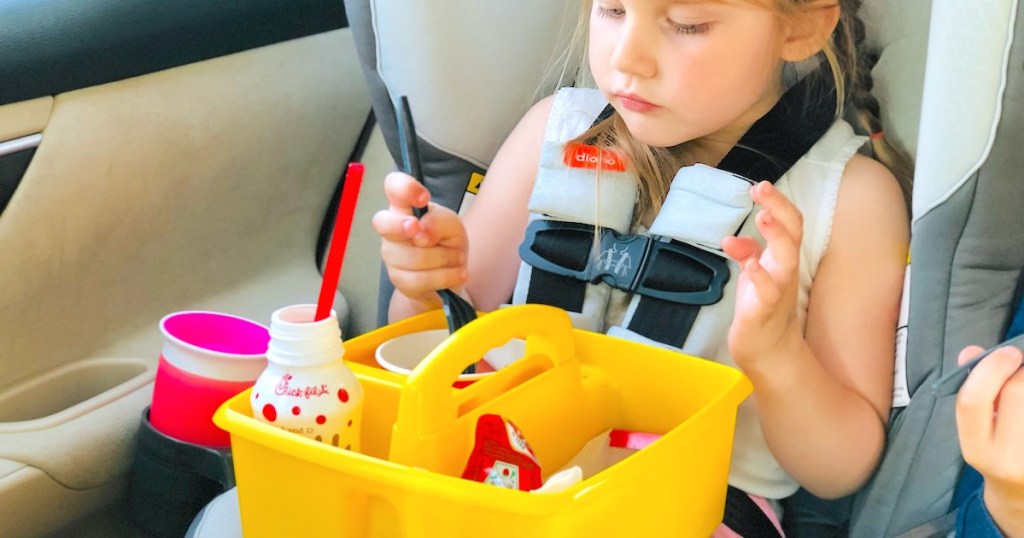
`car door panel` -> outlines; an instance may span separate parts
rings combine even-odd
[[[33,152],[21,178],[0,219],[0,441],[0,536],[44,536],[123,497],[135,430],[149,399],[161,338],[156,325],[165,313],[193,309],[217,310],[268,323],[270,312],[283,305],[315,301],[321,279],[314,260],[317,237],[332,193],[369,113],[369,103],[348,29],[335,29],[227,54],[189,62],[99,84],[83,78],[48,96],[1,101],[19,94],[3,84],[0,95],[0,144],[41,133],[39,147],[9,153]]]
[[[47,121],[53,105],[53,98],[47,96],[0,107],[0,213],[2,213],[17,187],[41,140],[41,132]]]
[[[15,103],[10,103],[5,106],[0,106],[0,142],[5,142],[40,133],[46,124],[53,107],[53,96],[46,96]]]

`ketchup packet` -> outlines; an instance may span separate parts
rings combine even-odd
[[[493,414],[480,415],[477,423],[474,446],[462,475],[463,478],[511,489],[526,491],[537,489],[542,485],[541,470],[539,462],[520,431],[512,422]]]

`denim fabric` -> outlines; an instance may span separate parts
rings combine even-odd
[[[996,525],[984,504],[982,496],[983,488],[979,487],[965,502],[961,507],[957,516],[955,536],[959,538],[1003,538],[1004,536]]]
[[[850,514],[852,506],[852,496],[834,500],[828,500],[820,499],[802,488],[792,496],[782,501],[783,509],[783,527],[787,538],[844,538],[848,536]]]

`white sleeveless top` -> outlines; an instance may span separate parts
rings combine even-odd
[[[847,163],[868,138],[857,135],[846,121],[837,120],[822,137],[775,185],[803,214],[804,225],[799,272],[800,281],[797,306],[799,322],[805,329],[810,288],[820,262],[828,246],[840,182]],[[753,400],[749,398],[739,406],[729,483],[749,493],[772,499],[787,497],[798,489],[798,484],[781,467],[769,451],[753,406]],[[686,353],[735,367],[727,346],[728,329],[734,316],[738,265],[730,259],[729,264],[733,276],[725,287],[723,299],[719,303],[702,308],[682,349]],[[546,128],[545,142],[568,142],[590,127],[607,102],[597,90],[573,88],[565,88],[556,93]],[[754,223],[755,218],[748,218],[740,233],[765,243]],[[609,305],[621,301],[621,293],[614,289]],[[609,326],[620,320],[607,320]],[[761,208],[755,205],[754,214]]]

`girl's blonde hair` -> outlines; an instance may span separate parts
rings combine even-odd
[[[836,0],[840,13],[840,18],[832,37],[818,54],[817,63],[827,65],[832,75],[829,84],[834,86],[836,98],[835,118],[850,115],[871,138],[871,148],[875,158],[887,166],[896,177],[909,203],[913,172],[912,161],[904,151],[893,144],[882,133],[879,102],[870,93],[872,83],[871,68],[878,59],[861,50],[865,35],[863,22],[856,16],[862,0]],[[573,141],[613,148],[625,156],[639,179],[639,197],[634,221],[649,225],[660,208],[671,182],[679,168],[693,163],[688,142],[672,148],[652,147],[639,142],[632,137],[620,116],[616,113],[593,126]],[[586,50],[590,11],[593,0],[581,0],[578,22],[567,47],[547,75],[547,87],[578,86],[595,86],[587,62]],[[774,10],[783,18],[797,11],[813,0],[746,0]],[[821,92],[831,94],[831,88],[826,88]],[[848,115],[846,105],[852,105]]]

